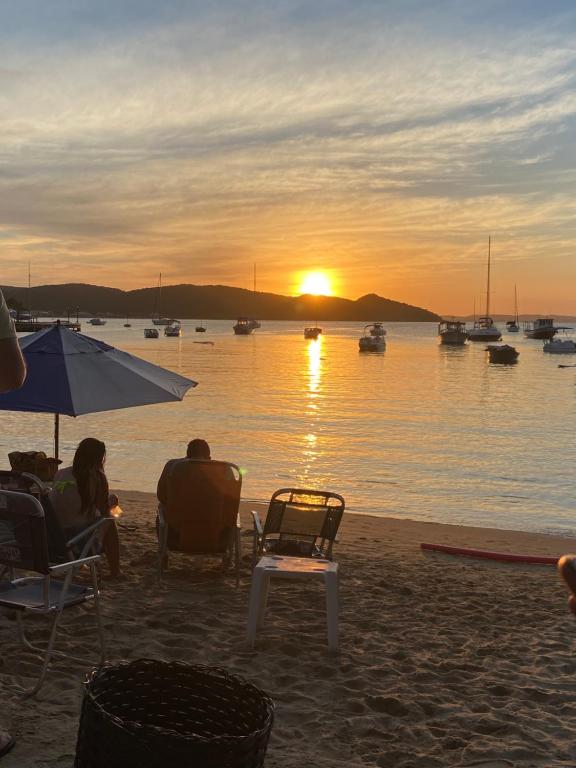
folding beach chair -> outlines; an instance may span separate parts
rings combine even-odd
[[[52,506],[49,495],[51,488],[39,478],[31,473],[13,470],[0,470],[0,490],[11,490],[31,494],[40,502],[44,511],[49,556],[50,562],[54,564],[100,553],[101,528],[110,523],[110,518],[103,518],[99,519],[71,539],[67,540]],[[0,579],[3,573],[0,568]]]
[[[35,685],[23,693],[26,697],[34,695],[43,684],[51,657],[57,655],[86,665],[90,660],[54,650],[58,623],[64,610],[93,600],[100,648],[100,664],[104,661],[104,639],[99,607],[99,597],[96,570],[99,555],[92,555],[51,565],[48,551],[47,536],[44,512],[41,503],[31,495],[18,492],[0,490],[0,565],[8,568],[10,576],[8,580],[0,582],[0,607],[16,611],[20,637],[25,646],[43,655],[43,661],[39,677]],[[25,634],[23,619],[26,614],[47,615],[52,621],[47,647],[40,647],[30,642]],[[74,584],[72,580],[76,569],[87,564],[90,570],[92,586]],[[25,571],[27,575],[16,577],[16,571]]]
[[[240,562],[240,538],[239,509],[242,481],[242,477],[238,466],[222,461],[185,459],[175,464],[168,480],[168,502],[165,508],[160,504],[158,511],[158,572],[160,581],[168,564],[168,552],[177,552],[193,555],[221,557],[225,570],[233,564],[238,585]]]
[[[254,564],[263,555],[280,555],[300,557],[312,557],[331,560],[333,547],[345,507],[345,502],[343,497],[333,492],[307,489],[283,488],[275,492],[270,501],[265,522],[261,523],[258,512],[252,511],[254,526],[253,537],[254,547],[253,554]]]

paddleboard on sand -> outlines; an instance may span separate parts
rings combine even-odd
[[[542,556],[490,551],[459,547],[450,546],[439,544],[421,543],[421,550],[437,552],[451,555],[492,560],[496,561],[505,562],[529,564],[552,565],[556,565],[558,561],[559,557]]]

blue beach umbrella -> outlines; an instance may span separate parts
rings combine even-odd
[[[58,459],[59,415],[77,416],[85,414],[172,401],[181,401],[188,390],[196,386],[197,382],[119,350],[105,343],[56,324],[50,328],[33,333],[19,341],[27,367],[27,378],[21,389],[0,395],[0,410],[47,413],[55,413],[55,455]]]

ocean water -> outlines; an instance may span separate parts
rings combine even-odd
[[[344,495],[349,511],[440,522],[550,532],[576,533],[576,417],[575,369],[558,369],[558,364],[576,363],[572,356],[544,355],[541,342],[526,340],[521,333],[503,337],[521,351],[515,366],[489,365],[483,343],[454,348],[439,346],[434,323],[388,323],[388,346],[384,354],[359,354],[357,340],[363,328],[355,323],[323,323],[324,334],[317,342],[303,339],[304,323],[262,322],[262,328],[249,337],[235,337],[231,321],[207,321],[208,333],[195,334],[195,321],[183,321],[183,337],[148,340],[142,336],[150,321],[134,320],[130,329],[123,328],[123,320],[109,320],[104,327],[83,326],[83,332],[200,382],[181,402],[61,419],[61,458],[69,464],[79,439],[95,435],[107,444],[107,472],[113,488],[153,491],[165,460],[184,454],[188,439],[204,436],[211,444],[213,457],[234,461],[244,469],[243,498],[266,500],[277,487],[289,486],[328,488]],[[53,416],[0,412],[0,454],[4,456],[11,450],[52,450]]]

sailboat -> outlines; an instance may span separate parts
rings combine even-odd
[[[515,287],[515,313],[514,320],[507,321],[506,326],[506,331],[513,333],[519,332],[520,329],[519,324],[518,316],[517,293],[516,284]]]
[[[196,326],[195,331],[198,333],[203,333],[207,331],[206,327],[204,327],[203,322],[203,320],[201,320],[199,326]]]
[[[162,276],[160,272],[159,277],[158,286],[158,290],[155,307],[154,316],[152,319],[153,324],[159,326],[167,326],[171,324],[172,320],[168,318],[161,316],[162,283]]]
[[[234,333],[237,335],[249,335],[256,329],[262,327],[259,321],[251,317],[239,317],[236,323],[233,327]],[[253,285],[253,294],[255,297],[256,291],[256,264],[254,264]]]
[[[491,258],[491,237],[489,237],[488,246],[487,280],[486,301],[486,310],[485,315],[478,318],[474,323],[474,327],[468,331],[468,337],[470,341],[477,341],[484,342],[499,341],[501,338],[501,332],[495,325],[490,313],[490,280]]]

